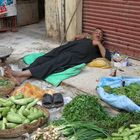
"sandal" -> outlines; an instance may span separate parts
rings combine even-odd
[[[48,108],[48,109],[52,108],[53,102],[53,96],[49,94],[44,94],[42,101],[42,105]]]
[[[57,93],[53,94],[53,104],[54,108],[56,108],[60,107],[64,105],[64,102],[63,97],[61,93]]]

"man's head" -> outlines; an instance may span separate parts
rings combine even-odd
[[[103,31],[101,29],[97,28],[93,31],[92,36],[93,41],[94,40],[103,41]]]

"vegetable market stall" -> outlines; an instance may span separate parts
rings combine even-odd
[[[0,77],[0,95],[1,97],[8,96],[9,95],[12,90],[13,92],[13,90],[15,87],[15,83],[9,79],[4,77]]]
[[[60,138],[64,139],[71,140],[72,138],[76,140],[82,140],[82,138],[86,140],[88,140],[87,137],[96,139],[97,138],[104,139],[109,138],[111,137],[116,138],[118,134],[122,136],[118,136],[123,140],[126,136],[131,138],[137,135],[137,139],[140,136],[136,133],[139,133],[139,130],[137,130],[139,126],[140,122],[139,121],[140,114],[135,112],[130,112],[132,113],[122,111],[121,113],[117,115],[112,117],[105,109],[101,104],[101,100],[98,97],[87,95],[87,93],[78,93],[82,95],[78,95],[69,103],[67,105],[66,103],[62,112],[62,116],[61,118],[57,120],[52,121],[51,120],[49,126],[45,125],[45,128],[40,127],[37,131],[33,132],[33,134],[31,138],[34,139],[38,140],[39,138],[46,137],[43,139],[47,140],[47,139],[51,140],[50,135],[53,140],[54,136],[53,138],[54,134],[56,136],[54,140],[59,140]],[[124,124],[124,128],[121,133],[120,131],[120,127],[121,129]],[[131,134],[126,131],[131,131],[132,128],[132,130]],[[21,91],[23,90],[19,90],[17,91]],[[16,95],[18,95],[16,91]],[[24,112],[23,115],[24,117]],[[139,125],[134,125],[137,124]],[[53,132],[53,137],[52,135]]]
[[[26,133],[30,133],[37,129],[37,128],[41,126],[47,122],[49,116],[49,112],[44,108],[40,106],[35,107],[36,103],[37,105],[38,99],[36,99],[28,97],[24,97],[24,95],[22,94],[20,94],[16,96],[12,96],[9,98],[8,99],[0,98],[0,130],[1,128],[0,134],[0,138],[8,138],[17,137],[22,135]]]
[[[83,94],[82,95],[76,96],[71,102],[64,106],[64,109],[62,113],[62,118],[52,121],[49,126],[41,129],[39,129],[32,135],[32,139],[35,140],[50,140],[50,139],[54,140],[58,140],[62,138],[62,137],[66,139],[67,140],[98,140],[108,140],[106,139],[113,140],[119,138],[120,140],[124,140],[129,137],[129,140],[132,140],[132,138],[136,138],[133,140],[139,140],[140,136],[140,131],[139,127],[140,125],[140,119],[139,121],[140,113],[138,112],[122,112],[118,114],[119,115],[113,117],[108,114],[105,109],[101,106],[99,102],[99,98]]]
[[[124,110],[133,112],[134,111],[140,111],[139,103],[140,101],[139,95],[140,87],[140,78],[138,77],[128,77],[124,76],[122,77],[107,77],[101,78],[100,82],[99,83],[99,88],[98,86],[97,91],[101,99],[107,103],[117,108],[122,109]]]

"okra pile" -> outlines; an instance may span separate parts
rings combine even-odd
[[[44,117],[44,118],[47,117],[47,114],[43,114],[45,113],[41,110],[34,107],[37,104],[38,100],[39,99],[28,98],[30,97],[24,97],[24,95],[22,94],[20,94],[16,96],[11,96],[10,98],[6,99],[0,98],[0,129],[2,130],[14,128],[20,126],[24,124],[27,124],[32,123],[38,120],[39,118]]]

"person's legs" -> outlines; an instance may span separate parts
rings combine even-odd
[[[53,59],[54,59],[59,56],[60,56],[62,52],[65,52],[63,51],[67,49],[67,47],[71,46],[71,43],[66,43],[68,44],[65,44],[59,47],[57,47],[46,53],[45,55],[41,56],[38,58],[31,64],[27,67],[25,68],[23,68],[23,70],[27,70],[28,69],[33,68],[40,65],[50,61]]]
[[[18,82],[20,84],[29,78],[30,77],[15,77],[15,78]]]
[[[31,70],[20,71],[16,71],[12,70],[10,66],[6,66],[5,68],[4,66],[4,71],[5,75],[11,74],[12,76],[19,77],[31,77],[32,75],[30,71]]]
[[[49,61],[47,61],[35,67],[31,68],[29,68],[30,72],[31,72],[33,77],[39,79],[43,79],[50,75],[51,74],[65,70],[65,69],[70,67],[71,65],[72,55],[68,52],[69,53],[64,53],[54,58]]]
[[[72,58],[72,54],[69,52],[65,52],[67,53],[61,53],[56,57],[54,57],[48,61],[45,61],[38,65],[33,67],[27,67],[29,68],[25,70],[20,72],[16,72],[10,69],[5,70],[5,73],[9,73],[19,81],[24,81],[21,79],[27,79],[31,77],[31,76],[38,79],[43,79],[47,77],[49,75],[53,73],[59,72],[64,70],[70,67],[72,67],[70,66],[74,64],[72,62],[71,64]]]
[[[22,71],[20,72],[14,71],[9,67],[5,67],[4,72],[5,76],[11,79],[16,85],[20,85],[22,82],[26,80],[32,76],[31,72],[28,70]]]
[[[50,52],[48,53],[47,53],[44,55],[39,57],[32,63],[28,66],[22,69],[25,70],[36,67],[37,66],[49,61],[55,57],[56,56],[50,55],[52,53]]]
[[[19,71],[21,72],[17,71],[10,70],[12,71],[12,75],[16,77],[31,77],[32,75],[30,71],[31,70]]]

